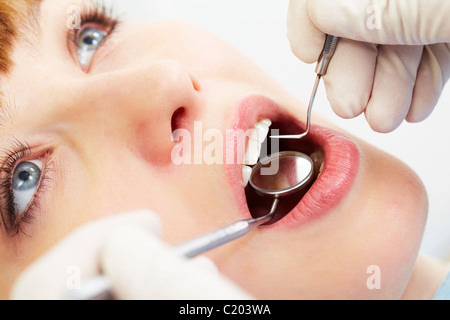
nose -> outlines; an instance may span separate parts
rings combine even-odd
[[[94,76],[83,82],[80,89],[84,92],[78,105],[84,112],[77,111],[80,123],[93,128],[101,136],[114,140],[116,144],[122,143],[127,148],[146,161],[156,166],[163,166],[171,163],[171,154],[174,144],[171,133],[176,129],[182,127],[188,127],[198,115],[199,109],[198,84],[184,66],[175,61],[167,60],[160,60],[146,67],[125,69]]]

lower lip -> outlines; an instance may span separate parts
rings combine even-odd
[[[345,136],[332,130],[312,125],[308,139],[317,145],[323,148],[325,155],[325,161],[323,171],[298,204],[291,212],[269,227],[296,227],[316,218],[324,215],[338,206],[349,191],[357,174],[359,165],[359,151],[355,144]],[[286,117],[281,108],[268,98],[261,96],[251,96],[241,101],[239,105],[233,123],[233,127],[228,134],[241,130],[245,131],[253,128],[254,124],[263,119],[270,119],[274,121],[279,121]],[[244,189],[242,185],[242,163],[226,164],[226,172],[243,216],[247,218],[251,217],[248,207]],[[237,150],[245,150],[245,146],[239,145],[243,141],[238,141],[227,135],[227,141],[236,141],[232,144],[227,144],[225,157],[236,157]],[[303,127],[298,120],[298,126]],[[295,120],[290,117],[289,121]]]

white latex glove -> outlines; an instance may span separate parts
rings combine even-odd
[[[57,245],[23,273],[16,283],[12,291],[11,299],[22,300],[36,299],[43,300],[58,300],[74,294],[73,290],[79,290],[82,284],[99,275],[101,269],[109,280],[116,299],[182,300],[251,299],[251,297],[219,274],[214,264],[208,259],[204,257],[188,260],[175,255],[169,246],[160,241],[158,234],[160,232],[159,219],[154,213],[143,211],[116,216],[92,223],[77,230]]]
[[[325,42],[325,33],[341,37],[327,74],[324,78],[328,98],[335,113],[344,118],[354,118],[364,112],[370,125],[375,131],[387,133],[396,129],[405,119],[410,122],[419,122],[425,119],[432,113],[450,73],[450,1],[444,0],[290,0],[288,18],[288,36],[293,51],[298,58],[307,63],[316,62]]]

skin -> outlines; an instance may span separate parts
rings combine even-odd
[[[171,117],[180,106],[186,110],[181,126],[188,127],[195,121],[202,121],[203,129],[218,129],[225,133],[237,102],[252,93],[261,93],[271,98],[288,111],[304,119],[306,107],[245,57],[220,39],[193,26],[178,22],[122,23],[108,43],[97,52],[89,72],[82,71],[66,44],[66,8],[77,1],[44,0],[41,7],[41,38],[38,47],[22,42],[17,45],[13,57],[17,64],[10,77],[1,81],[1,89],[16,107],[12,122],[0,128],[1,151],[12,137],[26,141],[35,151],[26,160],[38,159],[47,151],[51,152],[49,179],[37,210],[30,222],[22,225],[23,232],[12,238],[2,228],[0,232],[0,297],[7,298],[13,282],[20,272],[71,231],[89,221],[131,210],[146,208],[157,212],[163,224],[163,240],[170,244],[176,244],[199,234],[242,218],[222,165],[173,165],[170,156],[174,145],[171,139]],[[246,237],[208,254],[222,273],[257,298],[288,299],[342,298],[347,299],[393,299],[418,296],[418,292],[425,292],[423,298],[431,298],[447,270],[423,260],[416,261],[427,215],[427,197],[423,185],[415,174],[401,162],[355,137],[351,137],[360,150],[360,167],[354,185],[343,201],[331,212],[298,228],[278,230],[268,228],[257,230]],[[367,268],[372,265],[380,266],[382,283],[381,289],[367,289]],[[430,267],[436,270],[424,287],[421,280]],[[340,130],[316,115],[316,124]]]

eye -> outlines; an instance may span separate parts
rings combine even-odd
[[[82,30],[78,36],[77,43],[78,57],[80,65],[84,69],[88,69],[91,63],[92,59],[102,42],[106,37],[107,33],[101,30],[94,28],[87,28]]]
[[[27,208],[31,202],[38,188],[41,176],[41,171],[43,167],[43,161],[34,160],[36,161],[23,162],[17,166],[15,170],[12,177],[12,187],[14,202],[15,212],[17,216],[23,213]]]

